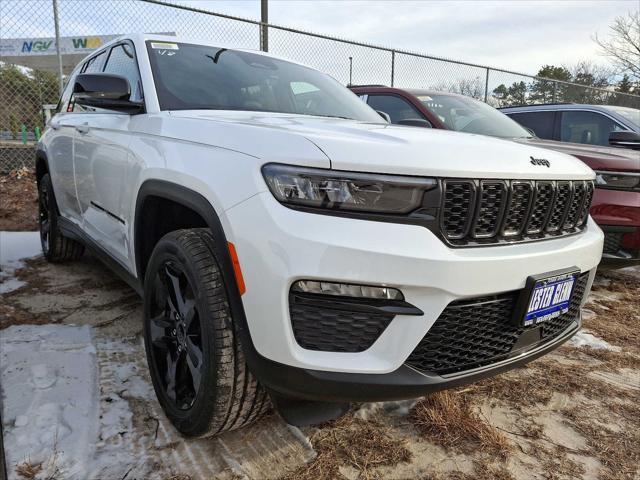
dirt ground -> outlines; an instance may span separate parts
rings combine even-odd
[[[573,342],[521,368],[481,382],[414,401],[356,405],[346,417],[319,427],[300,429],[290,428],[274,415],[249,428],[211,439],[185,440],[168,424],[152,394],[145,397],[123,395],[122,379],[113,376],[117,365],[128,364],[149,385],[141,337],[141,305],[137,295],[92,257],[87,255],[76,264],[52,265],[37,257],[14,273],[25,285],[2,296],[0,304],[0,332],[11,325],[42,324],[90,325],[95,339],[99,368],[100,406],[107,409],[115,397],[127,402],[134,413],[130,429],[119,433],[118,445],[130,454],[130,463],[114,466],[104,478],[154,478],[178,480],[215,478],[350,479],[393,479],[452,480],[569,479],[633,480],[640,477],[640,268],[598,274],[584,313],[584,329],[615,348],[599,349]],[[35,478],[34,466],[24,462],[7,465],[16,478]]]
[[[23,169],[8,174],[0,175],[0,231],[30,231],[37,230],[37,187],[35,179],[35,173],[27,169]]]

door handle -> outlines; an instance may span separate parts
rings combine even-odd
[[[76,131],[82,134],[84,134],[88,133],[90,128],[89,127],[88,123],[83,123],[85,124],[82,124],[75,126]]]

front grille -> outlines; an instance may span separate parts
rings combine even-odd
[[[603,253],[608,254],[617,254],[621,248],[621,244],[623,235],[623,233],[611,232],[606,232],[604,238],[604,246]]]
[[[533,240],[576,233],[584,228],[593,196],[593,182],[586,181],[459,180],[446,179],[443,183],[443,190],[440,226],[443,236],[453,245],[491,244],[506,241],[512,242]]]
[[[337,352],[361,352],[369,348],[378,338],[387,327],[395,315],[369,312],[359,312],[343,308],[332,302],[330,296],[324,305],[312,305],[295,302],[294,296],[290,294],[290,315],[294,336],[298,344],[303,348],[316,351]]]
[[[434,373],[441,375],[460,372],[487,365],[506,359],[510,354],[518,349],[517,342],[526,331],[539,335],[538,341],[528,344],[526,348],[532,348],[551,341],[572,325],[578,318],[581,303],[587,284],[589,271],[580,275],[575,284],[568,312],[553,319],[534,327],[523,327],[515,325],[512,321],[512,316],[520,291],[511,292],[494,296],[461,300],[449,304],[406,361],[407,364],[423,372]]]

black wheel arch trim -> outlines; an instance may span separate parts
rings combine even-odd
[[[43,149],[38,148],[35,154],[36,160],[35,165],[36,173],[35,171],[36,179],[38,182],[42,175],[39,175],[38,166],[39,162],[43,162],[45,166],[45,172],[51,174],[51,170],[50,172],[48,157],[46,153]]]
[[[201,216],[213,234],[216,259],[225,279],[225,286],[232,317],[236,323],[236,328],[241,340],[248,366],[260,381],[258,373],[263,369],[258,365],[268,361],[258,353],[252,341],[240,293],[237,286],[234,268],[228,249],[227,240],[219,215],[209,201],[201,194],[178,184],[163,180],[150,179],[143,182],[139,190],[136,203],[134,240],[135,244],[136,268],[139,278],[142,271],[141,243],[137,242],[140,225],[139,218],[142,213],[145,199],[150,196],[158,197],[176,202],[192,210]],[[143,288],[142,279],[138,283]],[[142,289],[139,293],[143,293]]]

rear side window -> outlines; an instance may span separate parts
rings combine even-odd
[[[131,90],[131,94],[130,99],[134,101],[140,101],[142,97],[140,77],[134,51],[132,46],[128,44],[115,45],[111,50],[110,55],[104,68],[104,72],[119,75],[125,77],[129,82]]]
[[[376,110],[387,113],[391,119],[391,123],[395,124],[402,120],[411,119],[424,119],[424,116],[414,107],[410,103],[398,96],[392,95],[370,95],[368,99],[369,106]]]
[[[555,112],[551,111],[542,111],[538,112],[512,113],[507,113],[507,115],[524,127],[533,131],[537,137],[544,139],[553,139],[554,118]]]
[[[599,113],[584,111],[565,111],[561,113],[561,133],[560,139],[565,142],[609,146],[609,134],[614,131],[626,130],[623,127],[612,119]]]

